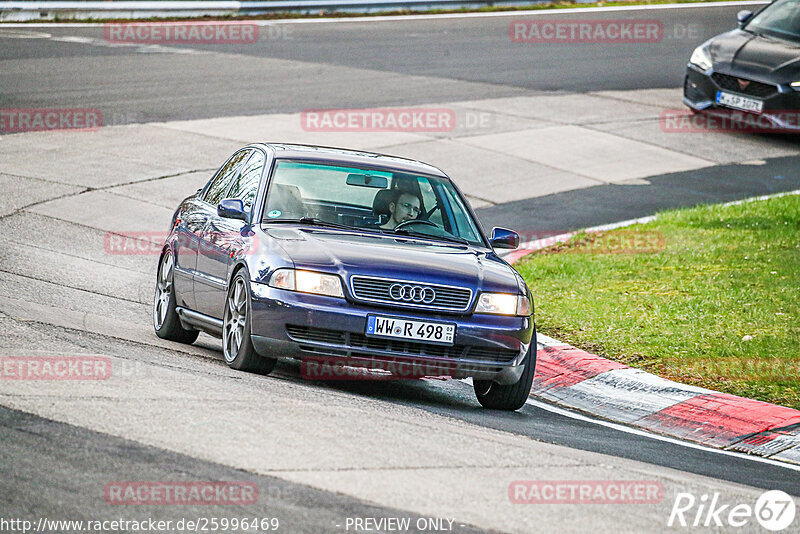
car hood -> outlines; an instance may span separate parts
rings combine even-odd
[[[755,78],[759,81],[770,82],[774,84],[785,84],[800,79],[800,44],[756,35],[737,29],[713,38],[709,47],[715,70],[729,74]]]
[[[521,279],[515,271],[492,252],[456,244],[443,244],[411,238],[380,235],[358,234],[325,229],[289,228],[270,228],[264,230],[286,253],[297,268],[340,274],[349,283],[351,275],[364,275],[413,281],[425,283],[462,286],[481,291],[520,292]]]

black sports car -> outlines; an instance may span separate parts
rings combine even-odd
[[[800,9],[800,0],[776,0],[755,12],[743,11],[738,12],[739,28],[712,38],[695,49],[688,64],[684,85],[684,103],[694,111],[717,112],[741,111],[761,117],[761,122],[777,130],[800,131]]]

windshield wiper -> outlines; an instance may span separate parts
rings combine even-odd
[[[434,236],[434,239],[439,239],[450,242],[462,244],[466,245],[470,245],[470,243],[467,239],[455,236]]]
[[[262,224],[267,223],[297,223],[316,226],[346,229],[354,230],[358,230],[358,228],[342,224],[322,220],[318,218],[305,216],[307,217],[288,219],[275,219],[264,221],[262,221]]]

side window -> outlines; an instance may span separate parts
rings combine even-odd
[[[234,155],[222,169],[218,173],[209,185],[202,199],[215,207],[224,197],[224,195],[242,163],[251,152],[250,150],[242,150]]]
[[[445,187],[444,192],[447,198],[447,203],[453,207],[453,212],[456,227],[455,231],[455,235],[476,242],[480,241],[476,229],[470,222],[468,218],[466,209],[460,201],[456,197],[453,191]]]
[[[244,166],[241,173],[235,181],[228,195],[231,198],[238,198],[242,200],[244,205],[245,210],[249,211],[253,204],[257,193],[265,161],[265,156],[260,150],[256,150]]]

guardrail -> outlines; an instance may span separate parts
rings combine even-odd
[[[480,7],[500,5],[515,6],[541,3],[547,0],[330,0],[267,0],[235,1],[228,0],[144,1],[101,1],[83,0],[61,1],[23,1],[0,1],[0,21],[62,20],[67,19],[131,19],[148,18],[237,15],[255,15],[279,12],[301,13],[354,12],[366,13],[379,11],[402,10],[419,11],[440,8]]]

